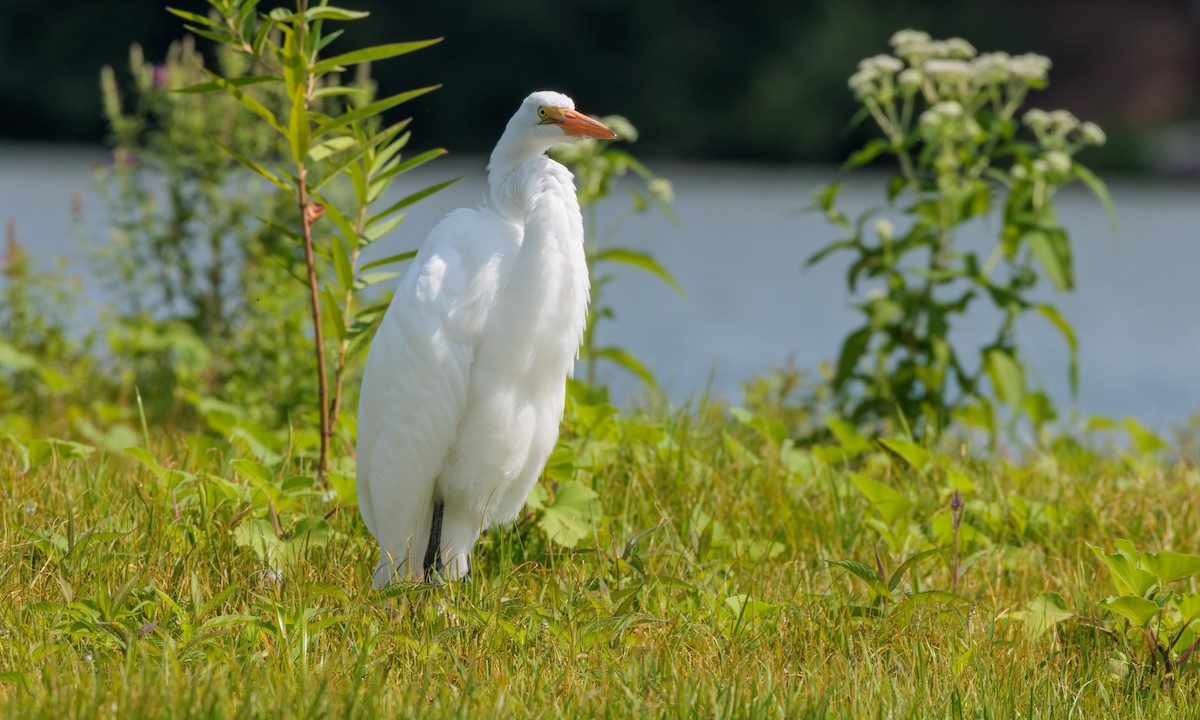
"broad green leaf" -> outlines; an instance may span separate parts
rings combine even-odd
[[[865,582],[872,592],[880,597],[890,599],[891,595],[888,588],[875,570],[863,563],[852,560],[833,560],[830,564],[848,571]]]
[[[915,554],[906,559],[893,573],[888,583],[889,590],[894,590],[899,584],[905,572],[909,569],[916,566],[920,561],[937,553],[940,552],[940,548],[932,548]]]
[[[1159,452],[1168,448],[1168,444],[1159,436],[1146,428],[1133,417],[1128,417],[1123,420],[1122,424],[1132,444],[1134,451],[1143,455]]]
[[[998,399],[1013,408],[1020,408],[1024,398],[1025,384],[1024,374],[1021,367],[1008,351],[998,349],[994,349],[986,352],[984,359],[987,370]]]
[[[831,385],[836,389],[841,389],[853,376],[859,360],[866,351],[871,339],[871,331],[870,327],[864,327],[852,333],[846,338],[840,351],[836,366],[836,372]]]
[[[1123,595],[1118,597],[1110,597],[1097,603],[1100,607],[1123,616],[1138,627],[1144,627],[1162,610],[1157,604],[1140,596],[1128,595]]]
[[[826,415],[824,419],[830,431],[841,446],[849,455],[859,455],[871,451],[873,448],[869,441],[862,435],[858,431],[852,424],[832,415]]]
[[[1074,613],[1067,608],[1065,601],[1058,592],[1043,592],[1030,602],[1025,618],[1032,633],[1036,636],[1040,636],[1054,629],[1057,624],[1075,617]]]
[[[1176,595],[1171,598],[1171,603],[1175,605],[1180,612],[1182,624],[1187,625],[1200,617],[1200,594],[1194,593],[1185,593],[1180,595]]]
[[[1111,555],[1107,554],[1099,547],[1088,544],[1088,546],[1098,558],[1102,560],[1108,568],[1115,587],[1120,594],[1143,596],[1157,584],[1155,576],[1138,567],[1135,560],[1136,555],[1129,555],[1120,552]]]
[[[740,594],[727,597],[725,601],[725,606],[731,613],[733,618],[740,621],[753,621],[772,614],[778,610],[778,606],[756,600],[745,594]]]
[[[853,474],[852,480],[856,487],[864,494],[887,523],[891,524],[904,516],[913,506],[912,501],[905,497],[895,489],[878,481],[860,474]]]
[[[1065,291],[1070,289],[1075,285],[1069,243],[1065,234],[1057,230],[1052,232],[1037,230],[1026,233],[1025,240],[1033,253],[1045,270],[1047,275],[1057,290]]]
[[[928,450],[904,438],[880,439],[880,444],[901,457],[909,466],[918,471],[923,471],[929,466],[933,459]]]
[[[440,42],[442,38],[428,40],[388,44],[370,47],[336,56],[320,61],[313,66],[313,74],[322,74],[332,71],[344,69],[346,66],[386,59],[416,51]]]
[[[1200,573],[1200,556],[1180,553],[1171,551],[1163,551],[1157,553],[1145,552],[1141,553],[1141,565],[1158,579],[1160,585],[1188,578]]]
[[[551,541],[565,547],[574,547],[584,538],[591,534],[596,513],[595,506],[599,497],[591,488],[576,481],[570,481],[560,485],[555,495],[554,504],[544,509],[539,525]]]

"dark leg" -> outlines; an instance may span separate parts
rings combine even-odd
[[[423,565],[424,577],[426,581],[432,580],[434,571],[440,572],[442,568],[442,562],[440,550],[444,504],[440,501],[435,501],[433,509],[429,541],[425,555]]]

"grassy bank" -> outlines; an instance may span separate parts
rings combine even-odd
[[[150,435],[150,452],[141,455],[12,437],[0,460],[0,717],[545,717],[595,715],[618,717],[1157,717],[1194,713],[1196,663],[1177,669],[1173,685],[1148,659],[1137,633],[1095,604],[1115,591],[1102,565],[1084,543],[1108,547],[1125,537],[1143,550],[1200,546],[1200,521],[1195,508],[1200,472],[1186,464],[1097,453],[1064,441],[1020,463],[963,453],[927,456],[907,445],[856,447],[855,441],[796,450],[770,412],[732,415],[716,407],[616,416],[605,404],[575,404],[561,445],[525,518],[514,527],[484,536],[472,582],[441,587],[399,586],[379,594],[368,589],[375,551],[347,492],[317,488],[285,460],[272,467],[249,460],[237,445],[163,430]],[[1042,633],[1026,611],[1042,591],[1059,592],[1068,608],[1105,626],[1071,618]],[[893,587],[875,591],[858,576],[880,570]],[[956,542],[952,501],[955,487],[964,497]]]

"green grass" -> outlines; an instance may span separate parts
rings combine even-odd
[[[1144,458],[1105,457],[1068,443],[1017,464],[1002,459],[937,456],[920,471],[881,451],[839,461],[837,448],[795,449],[781,442],[781,426],[764,415],[735,420],[717,408],[615,416],[602,406],[576,406],[549,472],[544,505],[516,525],[482,538],[471,583],[369,590],[376,552],[355,510],[280,470],[277,490],[256,489],[232,463],[242,449],[168,430],[152,435],[153,455],[161,466],[191,472],[196,480],[153,470],[123,453],[55,451],[26,438],[31,468],[12,442],[0,449],[0,718],[295,717],[1031,717],[1146,718],[1196,715],[1197,669],[1191,662],[1168,689],[1131,640],[1125,646],[1084,623],[1068,622],[1040,637],[1020,617],[1039,592],[1058,591],[1070,608],[1121,630],[1095,603],[1114,592],[1102,567],[1086,547],[1126,536],[1144,549],[1200,547],[1197,468]],[[600,496],[584,538],[571,549],[549,537],[556,490],[574,480]],[[916,551],[937,547],[882,600],[872,600],[866,585],[829,561],[851,559],[892,571]],[[965,567],[953,598],[952,553],[945,538],[952,484],[967,485],[960,553]],[[896,508],[875,507],[853,481],[856,475],[887,484],[907,501]],[[279,526],[293,541],[254,539],[243,527],[271,528],[270,493],[277,499]]]

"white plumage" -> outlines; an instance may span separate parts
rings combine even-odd
[[[566,378],[570,375],[584,329],[589,289],[581,216],[570,171],[544,154],[552,145],[584,137],[616,137],[607,127],[574,111],[574,102],[562,94],[545,91],[529,95],[509,122],[488,163],[489,196],[484,207],[452,211],[433,229],[405,274],[369,350],[360,399],[357,448],[357,483],[360,513],[382,552],[373,578],[376,588],[395,580],[428,579],[432,571],[449,580],[468,574],[472,547],[484,529],[515,519],[556,441],[564,407]]]

